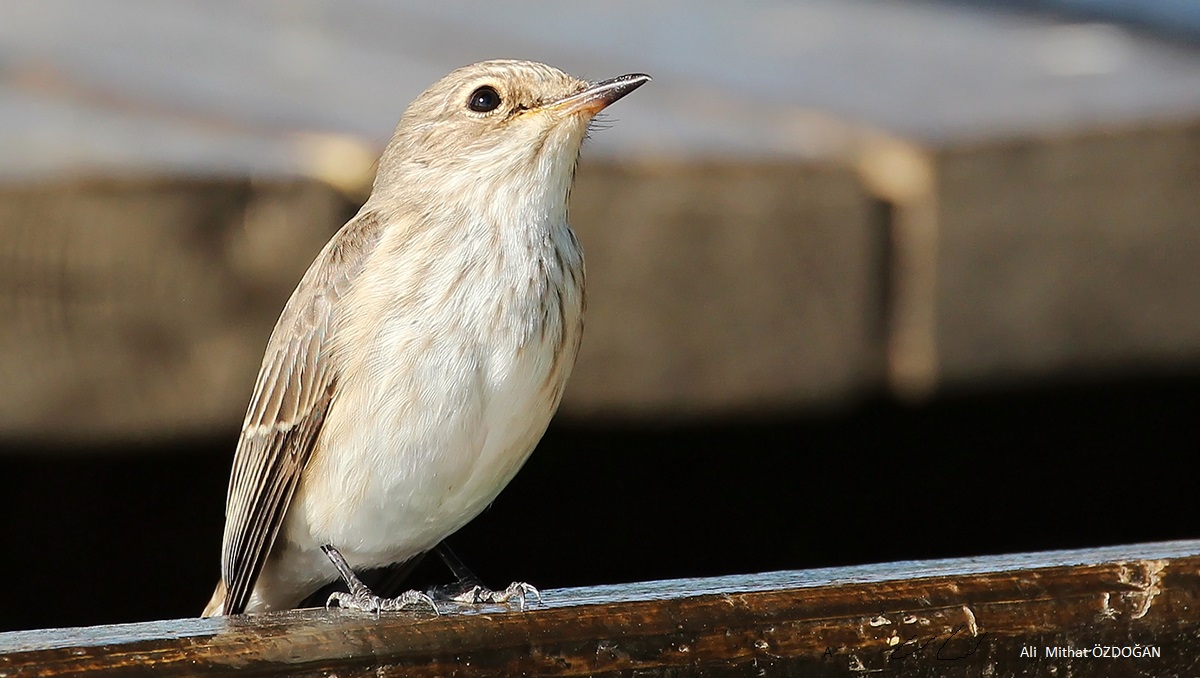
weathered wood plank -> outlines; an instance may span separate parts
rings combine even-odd
[[[358,207],[324,183],[307,181],[140,179],[130,178],[0,187],[0,433],[33,439],[100,441],[145,436],[187,435],[220,427],[232,428],[240,421],[265,344],[279,311],[316,252]]]
[[[749,163],[710,161],[640,163],[582,162],[570,214],[586,253],[588,272],[587,332],[561,411],[574,418],[669,418],[747,411],[785,411],[845,399],[881,384],[884,378],[884,333],[880,319],[884,229],[872,198],[855,172],[844,166],[790,163]]]
[[[325,241],[359,206],[319,181],[287,181],[130,179],[0,187],[0,411],[0,435],[59,442],[100,441],[142,436],[191,435],[239,426],[267,337],[288,295]],[[633,165],[585,162],[573,199],[572,218],[589,258],[589,332],[562,408],[565,415],[583,418],[611,415],[682,415],[766,407],[778,410],[846,397],[883,380],[883,342],[875,296],[880,228],[872,222],[871,199],[854,173],[846,168],[784,164],[766,166],[716,162]],[[804,360],[794,360],[797,346],[804,346]]]
[[[953,386],[1034,378],[1048,374],[1095,374],[1141,368],[1168,370],[1195,363],[1200,332],[1200,136],[1200,121],[1134,129],[1099,130],[1041,138],[931,151],[933,209],[926,233],[906,232],[908,240],[896,247],[917,254],[909,270],[926,269],[936,282],[903,307],[916,316],[896,319],[896,327],[923,322],[933,356],[927,381]],[[901,202],[900,211],[915,207]]]
[[[340,676],[447,675],[742,675],[755,668],[763,675],[837,676],[872,672],[937,676],[1026,675],[1189,675],[1200,669],[1200,619],[1193,613],[1200,600],[1200,540],[1085,550],[881,565],[546,591],[544,604],[526,611],[491,609],[433,616],[417,614],[366,615],[320,610],[220,619],[198,619],[0,634],[0,676],[131,675],[336,675]],[[1091,652],[1093,648],[1152,648],[1146,657],[1045,656],[1056,647]],[[1022,648],[1035,648],[1037,657],[1022,656]]]
[[[36,11],[1,3],[0,179],[21,184],[0,193],[0,436],[54,443],[189,435],[238,426],[267,335],[287,295],[322,243],[355,207],[325,184],[364,191],[380,146],[412,96],[457,65],[502,54],[535,56],[587,77],[642,70],[657,77],[587,149],[571,211],[589,258],[589,328],[562,413],[583,420],[688,418],[804,409],[886,389],[919,396],[943,388],[1126,370],[1193,369],[1200,345],[1199,238],[1200,51],[1109,26],[1003,9],[952,10],[946,3],[811,2],[696,3],[683,23],[674,8],[622,0],[602,13],[574,3],[511,3],[464,13],[452,5],[345,1],[338,11],[234,5],[219,15],[186,5],[146,6],[125,0],[85,3],[43,0]],[[79,186],[70,176],[161,176],[172,180]],[[1146,22],[1143,4],[1137,7],[1112,14]],[[1175,26],[1196,14],[1175,7]],[[256,176],[267,183],[209,179]]]

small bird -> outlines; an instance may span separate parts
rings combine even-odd
[[[646,74],[630,74],[599,82],[582,81],[548,65],[526,61],[494,60],[459,68],[418,96],[406,110],[381,157],[370,197],[320,252],[287,302],[270,338],[237,445],[228,492],[219,583],[204,616],[289,609],[341,574],[351,591],[332,595],[329,604],[366,610],[396,609],[429,600],[414,591],[392,599],[378,598],[352,572],[407,562],[432,549],[488,506],[524,464],[557,408],[580,346],[585,302],[583,252],[567,221],[567,204],[581,147],[596,113],[650,80]],[[523,594],[530,587],[516,584],[488,600]]]

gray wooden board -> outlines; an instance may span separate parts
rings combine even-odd
[[[45,0],[0,3],[0,177],[11,180],[64,172],[129,171],[302,174],[312,171],[298,133],[323,132],[349,135],[375,148],[385,141],[401,111],[417,92],[453,67],[484,58],[504,56],[543,59],[590,78],[643,70],[657,81],[611,112],[621,122],[597,137],[588,153],[715,154],[738,156],[820,154],[827,130],[807,116],[813,111],[935,144],[1194,116],[1200,109],[1200,51],[1108,25],[948,3],[821,0],[744,3],[562,3],[526,0],[501,4],[356,1],[294,3],[164,3],[141,0]]]

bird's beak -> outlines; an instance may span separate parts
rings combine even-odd
[[[592,84],[588,88],[578,93],[543,106],[543,109],[564,116],[582,113],[588,116],[592,116],[652,79],[647,74],[627,74]]]

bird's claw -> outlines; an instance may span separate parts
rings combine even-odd
[[[494,591],[478,584],[456,595],[451,596],[450,599],[460,603],[476,605],[485,604],[502,604],[514,599],[518,601],[519,609],[525,611],[528,597],[536,598],[537,604],[541,605],[543,601],[539,590],[530,584],[523,582],[514,582],[502,591]]]
[[[377,614],[386,611],[396,611],[424,607],[430,609],[435,615],[440,613],[433,599],[424,593],[416,591],[407,591],[393,598],[383,598],[367,591],[355,594],[339,592],[332,593],[326,603],[327,610],[336,607]]]

